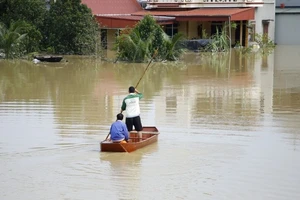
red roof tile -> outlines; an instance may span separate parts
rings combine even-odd
[[[96,15],[105,15],[124,14],[130,14],[139,11],[143,10],[139,3],[135,0],[81,0],[82,2],[82,4],[84,4],[91,9],[93,14]]]
[[[122,28],[131,27],[135,26],[138,22],[142,20],[144,16],[139,16],[121,15],[115,15],[113,16],[97,16],[97,19],[99,23],[100,23],[102,27],[111,28]],[[155,19],[158,24],[162,25],[169,24],[173,24],[175,19],[175,17],[170,17],[154,16]]]
[[[158,16],[172,16],[177,18],[178,17],[231,17],[233,21],[234,20],[247,20],[254,19],[254,8],[202,8],[198,9],[189,10],[181,11],[183,10],[171,11],[160,11],[154,10],[156,11],[148,11],[144,10],[131,14],[134,15],[146,15],[148,14]]]
[[[141,20],[145,17],[143,16],[137,15],[133,16],[131,15],[113,15],[111,16],[102,16],[100,17],[105,18],[117,19],[132,20],[139,21]],[[175,17],[158,16],[153,16],[154,18],[157,22],[170,21],[174,21],[175,19]]]

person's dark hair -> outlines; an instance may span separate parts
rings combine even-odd
[[[135,88],[132,86],[130,86],[129,89],[129,93],[134,93],[135,92]]]
[[[117,116],[117,120],[123,120],[123,115],[124,114],[120,113],[118,114],[117,114],[116,118]]]

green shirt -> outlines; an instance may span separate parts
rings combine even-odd
[[[143,95],[142,93],[130,93],[129,95],[124,98],[122,104],[121,108],[122,110],[126,110],[126,116],[127,118],[131,118],[136,117],[140,115],[140,109],[139,102]]]

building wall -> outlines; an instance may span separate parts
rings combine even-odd
[[[116,31],[118,30],[114,29],[108,29],[107,32],[107,48],[108,50],[112,50],[114,46],[116,39]]]
[[[300,7],[300,1],[298,0],[276,0],[276,6],[278,7],[282,4],[286,5],[284,6],[287,7]]]
[[[179,21],[178,32],[183,33],[185,37],[188,37],[188,31],[187,33],[188,27],[188,22],[181,21],[180,23]]]
[[[200,38],[198,36],[198,27],[197,29],[198,25],[198,22],[196,21],[189,21],[188,24],[189,22],[188,31],[189,35],[188,38],[191,39],[198,38],[196,39]]]
[[[264,3],[263,7],[260,7],[256,8],[255,15],[255,27],[256,33],[261,34],[263,34],[263,25],[262,21],[265,20],[270,20],[269,25],[269,29],[268,34],[270,38],[270,39],[274,41],[275,37],[275,1],[273,0],[265,0]]]
[[[296,14],[282,14],[278,13],[277,15],[276,13],[276,28],[275,43],[281,45],[300,45],[299,32],[300,34],[300,26],[298,25],[300,20],[300,13]]]
[[[209,37],[211,34],[211,22],[203,22],[202,24],[204,25],[202,26],[205,31],[208,35]]]

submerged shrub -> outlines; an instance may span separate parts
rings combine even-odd
[[[156,22],[153,16],[147,15],[132,29],[126,29],[121,32],[120,36],[118,36],[115,48],[118,50],[118,59],[126,61],[135,62],[143,62],[147,61],[152,58],[152,57],[157,50],[154,60],[177,60],[180,56],[183,51],[183,49],[179,42],[183,40],[183,34],[177,34],[170,38]]]

